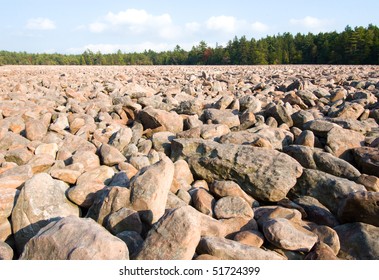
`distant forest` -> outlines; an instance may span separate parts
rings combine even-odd
[[[156,52],[148,49],[142,53],[125,53],[120,50],[116,53],[104,54],[87,50],[81,54],[48,54],[44,53],[36,54],[21,52],[0,51],[0,65],[254,65],[279,64],[379,64],[379,28],[371,23],[367,28],[363,27],[352,28],[348,25],[341,33],[336,32],[299,34],[285,33],[267,37],[257,40],[253,38],[249,40],[244,36],[229,41],[226,46],[216,45],[216,47],[211,47],[203,40],[189,51],[184,50],[178,44],[173,51]]]

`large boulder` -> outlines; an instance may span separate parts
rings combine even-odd
[[[172,157],[174,161],[181,158],[185,159],[189,164],[191,168],[197,176],[211,182],[215,180],[229,180],[236,181],[246,193],[251,194],[256,200],[271,201],[278,201],[286,197],[289,190],[296,184],[296,179],[302,174],[302,167],[296,160],[285,154],[274,150],[270,150],[243,145],[225,144],[220,144],[213,141],[209,141],[197,139],[174,139],[172,145]]]
[[[203,237],[200,242],[196,250],[198,254],[208,254],[216,257],[223,260],[284,260],[284,257],[278,254],[273,251],[268,250],[264,250],[260,248],[242,244],[239,242],[220,237]]]
[[[158,221],[163,216],[168,195],[174,176],[174,165],[168,157],[163,156],[162,160],[152,165],[142,169],[133,177],[130,183],[131,194],[130,199],[131,204],[134,210],[140,211],[143,220],[148,223],[152,224]]]
[[[321,171],[309,169],[304,169],[302,176],[298,180],[296,186],[290,191],[302,196],[310,196],[315,198],[321,203],[327,207],[334,215],[337,215],[340,205],[343,200],[350,192],[359,191],[365,191],[364,186],[343,178],[337,177]]]
[[[163,130],[169,131],[175,133],[179,132],[183,130],[183,121],[181,117],[175,112],[169,112],[148,106],[139,112],[138,117],[144,128],[145,129],[155,129],[163,126]]]
[[[201,230],[198,216],[193,208],[189,206],[185,206],[170,211],[161,218],[153,227],[149,232],[141,250],[135,259],[139,260],[190,260],[192,259],[201,236]]]
[[[71,215],[79,216],[80,212],[79,207],[73,204],[67,199],[65,194],[69,186],[61,181],[55,180],[45,173],[41,173],[34,176],[26,182],[20,193],[12,213],[12,226],[18,251],[21,252],[26,242],[38,233],[38,231],[52,221],[64,217]]]
[[[373,176],[379,177],[379,150],[378,148],[370,147],[360,147],[362,148],[357,148],[353,150],[354,158],[359,167],[361,168],[362,172],[371,175],[375,175]]]
[[[124,242],[110,233],[91,219],[80,218],[73,216],[69,216],[49,223],[46,227],[42,228],[38,234],[27,243],[23,252],[19,259],[23,260],[129,260],[129,255],[128,248]]]

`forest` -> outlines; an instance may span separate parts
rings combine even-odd
[[[119,49],[116,53],[104,54],[87,50],[81,54],[35,53],[0,51],[0,65],[256,65],[281,64],[379,64],[379,28],[371,24],[366,27],[353,27],[348,26],[341,32],[330,32],[314,34],[310,33],[306,34],[297,33],[296,35],[286,33],[270,36],[257,40],[253,38],[249,40],[246,36],[236,37],[229,41],[226,46],[217,45],[212,48],[203,40],[189,51],[184,50],[178,44],[173,50],[160,52],[156,52],[152,50],[146,50],[142,53],[126,53]]]

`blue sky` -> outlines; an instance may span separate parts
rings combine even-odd
[[[171,0],[74,0],[0,0],[0,50],[38,52],[80,53],[87,49],[105,53],[114,52],[120,49],[125,52],[142,51],[146,49],[152,49],[156,51],[171,50],[177,45],[187,49],[203,40],[213,47],[217,43],[224,46],[234,35],[258,38],[285,32],[297,33],[342,31],[346,25],[355,26],[379,25],[379,1],[375,0],[346,1],[300,0],[275,1],[271,0],[208,0],[175,1]]]

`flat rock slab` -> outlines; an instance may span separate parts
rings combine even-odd
[[[274,150],[270,150],[243,145],[225,144],[220,144],[213,141],[209,141],[198,139],[174,139],[172,143],[172,157],[174,161],[181,158],[185,159],[189,164],[191,168],[197,176],[211,182],[214,180],[229,180],[236,181],[246,193],[251,194],[256,200],[271,201],[278,201],[286,197],[289,190],[296,184],[296,179],[302,174],[302,167],[296,160],[285,154]]]

